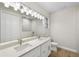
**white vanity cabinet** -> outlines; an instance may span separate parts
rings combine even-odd
[[[48,57],[48,56],[50,52],[50,40],[46,42],[40,46],[41,48],[41,52],[40,53],[41,57]]]
[[[50,40],[47,41],[37,47],[26,53],[20,56],[23,57],[48,57],[48,56],[50,52]]]
[[[32,50],[27,53],[24,54],[20,57],[40,57],[40,46]]]

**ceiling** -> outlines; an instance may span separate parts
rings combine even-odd
[[[38,2],[38,3],[41,7],[45,9],[49,12],[54,12],[61,9],[66,8],[73,6],[79,5],[79,2]]]

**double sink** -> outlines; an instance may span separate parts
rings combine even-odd
[[[16,51],[20,51],[26,48],[34,46],[32,45],[35,44],[39,43],[40,39],[35,39],[33,40],[32,40],[28,42],[24,43],[26,44],[19,45],[14,48]]]

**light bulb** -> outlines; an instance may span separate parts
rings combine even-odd
[[[42,17],[40,14],[40,17],[39,15],[41,21]]]
[[[28,10],[25,10],[27,16],[28,14],[29,16],[29,14]]]
[[[36,18],[38,18],[37,14],[38,15],[36,12]]]
[[[21,13],[24,13],[24,9],[21,9]]]
[[[38,13],[37,15],[38,20],[39,18]]]
[[[29,10],[29,14],[32,14],[32,10]]]
[[[31,14],[32,18],[34,16],[34,12],[32,10]]]
[[[20,10],[20,3],[15,3],[14,9],[16,12],[19,8]]]
[[[37,14],[38,13],[34,12],[34,16],[36,19]]]
[[[29,12],[26,12],[26,15],[29,15]]]
[[[29,8],[25,7],[24,8],[24,12],[26,12],[26,16],[27,15],[31,14],[29,12]]]
[[[9,8],[8,7],[10,6],[9,3],[10,2],[3,2],[5,7]]]
[[[32,10],[31,15],[33,17],[35,17],[36,12]]]
[[[42,19],[45,19],[43,15]]]
[[[39,19],[39,14],[37,12],[36,17],[37,18]]]
[[[15,7],[14,6],[14,10],[17,11],[19,9]]]

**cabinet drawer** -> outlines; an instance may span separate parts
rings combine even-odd
[[[38,47],[34,49],[27,53],[22,56],[23,57],[40,57],[40,47]]]

